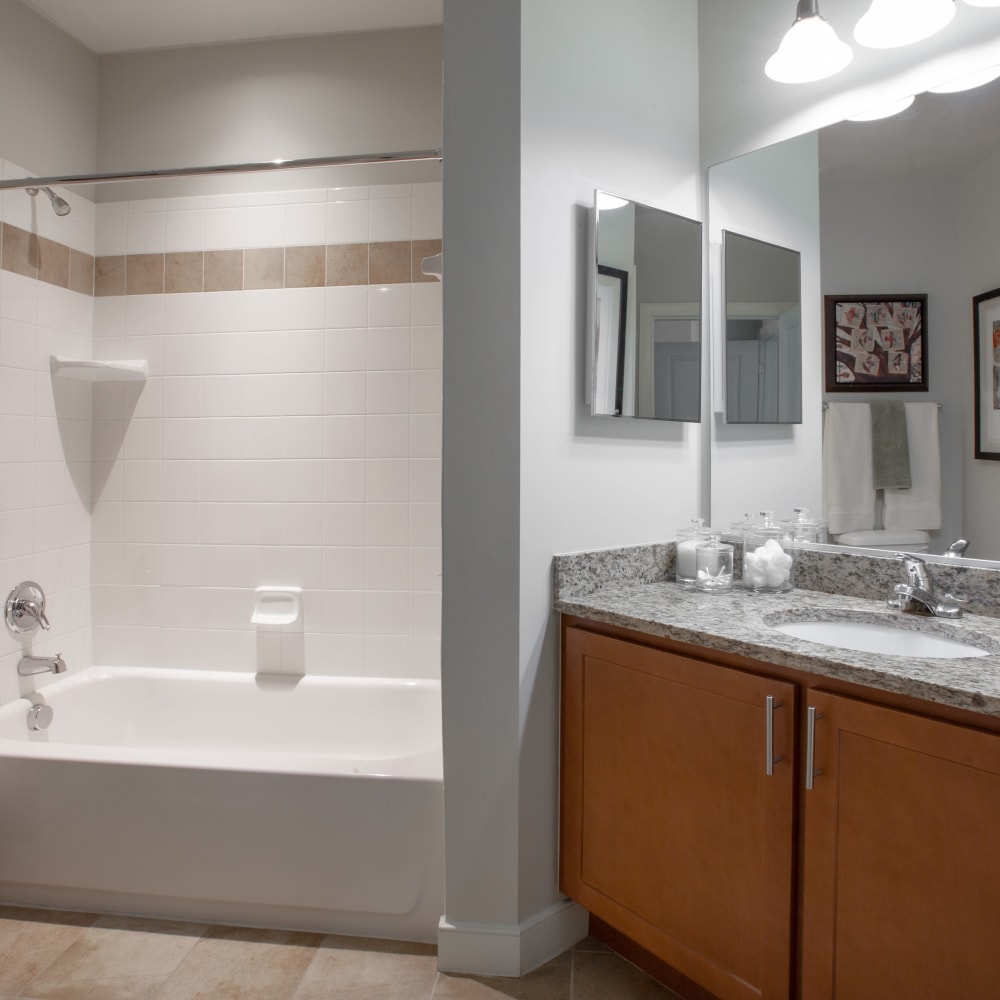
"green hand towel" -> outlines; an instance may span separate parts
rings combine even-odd
[[[873,483],[876,489],[884,488],[907,489],[912,487],[906,418],[904,404],[896,401],[870,403],[871,417]]]

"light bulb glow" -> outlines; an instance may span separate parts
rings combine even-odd
[[[798,19],[784,36],[777,50],[767,61],[764,71],[769,78],[782,83],[803,83],[822,79],[832,76],[846,67],[854,56],[851,48],[840,40],[831,25],[821,17],[817,15]]]
[[[914,101],[914,96],[910,96],[855,115],[849,116],[847,120],[855,122],[863,122],[879,120],[895,116],[910,107]]]
[[[596,191],[596,206],[598,210],[603,211],[621,208],[629,204],[628,200],[602,191]]]
[[[962,77],[944,84],[928,88],[929,92],[940,94],[954,93],[977,88],[986,84],[1000,77],[1000,66],[995,66]]]
[[[956,15],[956,0],[872,0],[871,6],[858,22],[854,30],[854,38],[860,44],[867,47],[880,49],[901,47],[915,43],[931,36],[944,28]]]

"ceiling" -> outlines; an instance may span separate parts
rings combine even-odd
[[[408,27],[440,25],[443,19],[443,0],[84,0],[21,0],[98,55],[150,49]]]
[[[168,0],[21,0],[98,55],[172,47],[434,25],[443,23],[443,0]],[[950,95],[920,94],[913,108],[897,118],[875,123],[841,123],[820,132],[821,167],[828,178],[873,180],[904,176],[940,177],[960,175],[996,151],[1000,142],[1000,81],[976,91]],[[773,34],[777,28],[766,18],[756,30]]]

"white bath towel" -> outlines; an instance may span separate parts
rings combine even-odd
[[[905,408],[910,458],[912,486],[908,489],[885,489],[883,523],[887,529],[909,529],[934,530],[941,527],[941,478],[938,415],[938,404],[933,402],[905,403]]]
[[[831,534],[874,528],[875,510],[875,491],[873,483],[870,406],[866,403],[830,403],[825,414],[823,441],[823,479],[824,513]]]

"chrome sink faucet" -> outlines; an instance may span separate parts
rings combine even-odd
[[[927,565],[923,559],[908,553],[896,553],[896,557],[903,562],[907,582],[895,584],[893,595],[886,600],[889,607],[903,612],[949,618],[957,618],[963,615],[959,602],[953,595],[947,594],[940,595],[935,592]]]

